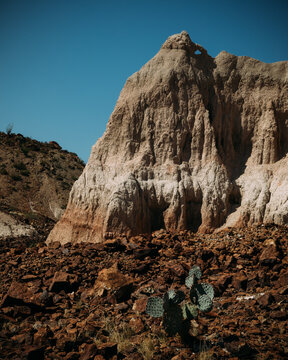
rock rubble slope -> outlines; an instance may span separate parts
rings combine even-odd
[[[170,231],[185,229],[202,232],[210,232],[223,227],[267,223],[286,224],[288,219],[288,61],[267,64],[245,56],[235,56],[223,51],[216,58],[212,58],[203,47],[193,43],[186,31],[168,38],[154,58],[128,79],[120,95],[103,136],[92,149],[90,158],[82,174],[73,186],[68,206],[64,215],[50,234],[48,241],[73,242],[87,241],[98,242],[120,233],[131,235],[149,233],[162,228]]]
[[[207,235],[181,231],[176,234],[161,230],[146,236],[120,237],[100,243],[65,244],[53,243],[48,247],[40,243],[36,246],[28,247],[23,243],[15,241],[14,245],[8,244],[0,252],[0,359],[72,360],[76,359],[113,360],[119,359],[136,360],[235,359],[279,360],[288,358],[288,250],[287,227],[271,225],[261,226],[225,231]],[[151,296],[163,296],[168,289],[181,290],[187,294],[185,279],[194,264],[200,265],[203,274],[202,281],[213,285],[215,292],[212,312],[200,314],[197,320],[191,320],[190,329],[195,339],[189,344],[184,344],[179,336],[168,337],[163,329],[162,318],[155,319],[145,313],[146,303]]]

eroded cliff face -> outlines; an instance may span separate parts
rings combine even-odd
[[[47,241],[74,242],[86,241],[97,242],[120,233],[131,235],[150,232],[162,228],[171,230],[190,229],[194,231],[210,232],[225,226],[235,226],[266,222],[281,224],[288,222],[288,62],[266,64],[248,57],[238,57],[223,51],[214,59],[200,46],[192,42],[186,32],[169,37],[156,56],[128,79],[120,95],[103,136],[93,147],[89,160],[82,174],[73,186],[66,212],[50,234]]]

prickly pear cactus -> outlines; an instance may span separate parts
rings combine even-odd
[[[190,269],[188,277],[193,275],[198,281],[202,276],[202,273],[200,267],[196,265],[195,265]]]
[[[163,300],[159,297],[152,297],[148,299],[146,307],[146,313],[155,318],[163,316],[164,310],[163,304]]]
[[[185,294],[181,291],[170,290],[166,293],[165,294],[163,299],[164,301],[164,308],[174,304],[178,304],[182,302],[185,298]]]
[[[212,301],[206,294],[198,296],[197,303],[199,310],[205,313],[206,312],[210,312],[212,309],[213,305]]]
[[[183,319],[186,320],[186,319],[191,320],[197,318],[198,314],[198,307],[195,305],[191,303],[184,303],[181,308],[182,308]]]
[[[163,325],[163,326],[167,334],[170,336],[176,335],[176,333],[181,333],[183,325],[183,315],[181,309],[178,305],[172,305],[164,312]]]
[[[195,288],[196,292],[200,295],[207,295],[211,300],[212,301],[214,297],[214,290],[212,286],[210,284],[206,283],[199,283],[201,284],[197,284],[197,286]]]
[[[165,293],[163,299],[159,297],[150,297],[147,303],[146,308],[146,313],[153,317],[159,317],[163,316],[163,326],[168,335],[172,336],[178,333],[182,336],[184,334],[189,332],[190,320],[197,318],[199,309],[203,313],[211,311],[213,305],[214,291],[212,286],[207,283],[198,283],[202,276],[201,268],[195,265],[190,269],[189,274],[185,281],[185,284],[190,291],[190,296],[191,302],[187,302],[179,306],[185,298],[185,294],[181,290],[176,291],[172,289]]]
[[[195,277],[192,273],[192,275],[189,275],[185,280],[185,284],[187,287],[187,288],[191,289],[194,285],[196,281]]]

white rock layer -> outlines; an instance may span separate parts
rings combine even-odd
[[[169,37],[155,57],[129,78],[121,92],[104,134],[93,147],[89,160],[82,174],[73,186],[66,211],[49,236],[47,242],[58,241],[62,243],[86,241],[97,242],[120,233],[131,235],[146,233],[162,228],[172,230],[189,229],[206,232],[229,226],[249,225],[264,222],[287,224],[288,216],[288,62],[266,64],[248,57],[238,57],[223,51],[213,60],[201,46],[192,42],[186,32]]]

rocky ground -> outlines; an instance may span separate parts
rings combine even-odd
[[[288,296],[288,227],[263,226],[227,231],[210,235],[193,234],[185,231],[175,234],[160,230],[147,237],[139,236],[128,240],[124,237],[108,240],[103,244],[81,244],[60,246],[58,242],[47,248],[42,239],[31,241],[24,238],[9,242],[2,243],[0,259],[0,294],[1,298],[0,319],[0,359],[77,359],[81,360],[92,359],[175,359],[287,359],[288,355]],[[184,282],[189,270],[196,263],[203,270],[203,281],[211,283],[215,290],[214,307],[210,313],[200,314],[197,320],[192,320],[190,332],[197,339],[192,343],[184,343],[179,336],[170,337],[165,334],[160,319],[153,319],[145,313],[146,300],[152,295],[162,295],[170,288],[181,289],[186,292]]]

